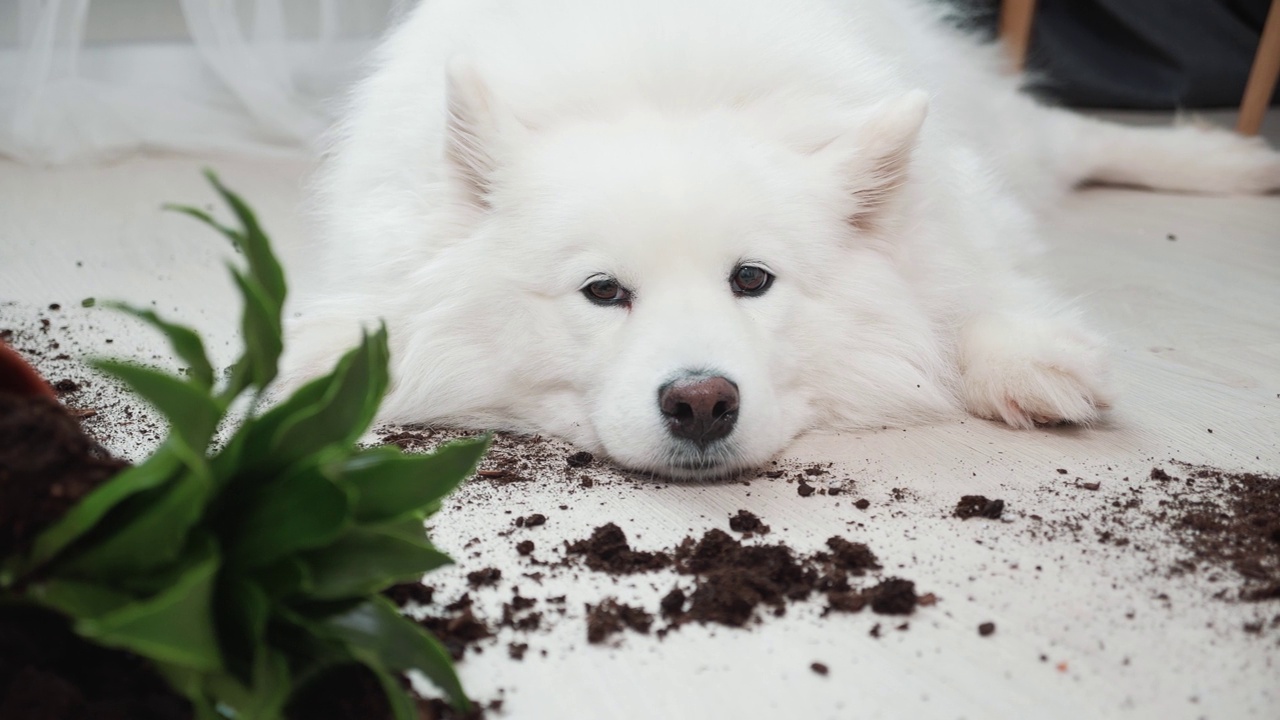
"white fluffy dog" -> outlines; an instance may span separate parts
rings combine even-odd
[[[384,41],[369,78],[357,90],[317,189],[328,292],[301,300],[288,360],[293,381],[327,370],[363,326],[384,318],[390,330],[393,381],[382,419],[555,434],[633,468],[679,478],[725,475],[766,461],[802,431],[922,422],[966,411],[1016,426],[1097,421],[1110,402],[1104,350],[1071,308],[1017,268],[1036,241],[1032,211],[1084,180],[1199,192],[1260,192],[1280,186],[1280,156],[1255,141],[1203,128],[1130,129],[1038,106],[999,71],[997,53],[947,28],[929,7],[911,0],[426,0]]]

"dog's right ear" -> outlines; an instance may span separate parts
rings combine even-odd
[[[519,124],[513,117],[505,118],[501,116],[487,85],[473,65],[466,60],[454,59],[446,67],[446,104],[445,157],[451,176],[457,184],[464,200],[479,208],[487,208],[489,191],[497,160],[501,132]]]
[[[848,219],[849,225],[862,232],[873,232],[883,227],[893,203],[910,171],[912,155],[927,113],[928,97],[924,91],[915,90],[872,107],[868,119],[853,131],[817,151],[834,159],[846,183],[846,190],[854,202]]]

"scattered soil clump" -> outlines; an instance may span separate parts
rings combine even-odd
[[[435,588],[421,583],[402,583],[383,590],[382,594],[398,606],[403,607],[412,603],[423,605],[432,605]]]
[[[776,614],[783,614],[786,600],[799,600],[808,597],[818,580],[818,573],[811,565],[800,562],[790,548],[783,545],[743,545],[723,531],[713,528],[695,543],[689,538],[677,549],[676,558],[679,573],[698,575],[695,588],[689,596],[689,607],[683,612],[673,616],[673,624],[683,624],[690,621],[711,622],[740,628],[753,618],[757,607],[761,605],[771,606]]]
[[[616,598],[610,597],[595,605],[586,604],[587,616],[587,633],[588,643],[599,644],[626,627],[646,635],[649,631],[653,620],[652,615],[642,609],[620,603]]]
[[[497,568],[489,567],[467,573],[467,579],[468,585],[474,589],[475,588],[496,585],[502,577],[501,571]]]
[[[893,578],[861,592],[850,585],[850,580],[882,568],[876,556],[867,546],[835,535],[827,540],[827,550],[801,556],[786,544],[745,544],[719,528],[710,530],[697,539],[688,537],[670,552],[643,553],[632,549],[618,525],[611,523],[595,528],[590,539],[567,544],[569,554],[584,556],[586,565],[593,570],[619,575],[671,566],[679,575],[692,576],[692,586],[675,587],[662,598],[657,610],[669,623],[659,634],[691,622],[720,624],[731,627],[743,627],[757,620],[761,609],[781,616],[789,603],[806,599],[817,593],[827,596],[826,612],[858,612],[870,604],[877,614],[911,614],[918,603],[912,581]],[[743,522],[760,519],[742,510],[730,519],[730,527]],[[602,617],[589,620],[589,626],[608,627],[605,610],[592,610]],[[609,608],[604,602],[595,608]]]
[[[900,615],[912,614],[918,602],[914,582],[899,578],[889,578],[866,591],[872,611],[877,614]]]
[[[747,533],[766,534],[770,531],[770,527],[764,523],[759,517],[749,511],[740,509],[735,515],[730,518],[729,523],[730,529],[740,533]]]
[[[1179,478],[1160,468],[1153,468],[1150,478],[1166,485],[1170,493],[1170,499],[1161,503],[1162,508],[1154,517],[1166,525],[1191,557],[1174,570],[1193,570],[1202,566],[1232,569],[1241,579],[1237,598],[1247,602],[1280,600],[1280,477],[1250,473],[1233,473],[1206,467],[1184,465],[1185,478]]]
[[[637,551],[631,549],[624,532],[614,522],[595,528],[589,539],[577,541],[566,545],[566,552],[571,555],[582,555],[589,569],[614,574],[627,574],[650,571],[665,568],[671,565],[671,557],[665,553]]]
[[[999,519],[1002,515],[1004,508],[1004,501],[999,499],[992,500],[980,495],[964,495],[955,506],[954,515],[962,519],[967,519],[975,517],[981,517],[991,519]]]

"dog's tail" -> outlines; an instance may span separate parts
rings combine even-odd
[[[1272,150],[1262,138],[1244,136],[1197,121],[1183,122],[1171,127],[1139,127],[1119,124],[1049,108],[1041,108],[1048,116],[1049,139],[1053,143],[1060,176],[1072,184],[1091,182],[1144,187],[1159,190],[1209,194],[1259,194],[1280,190],[1280,152]]]

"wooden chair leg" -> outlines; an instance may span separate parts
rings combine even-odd
[[[1024,66],[1030,39],[1030,34],[1035,11],[1036,0],[1003,0],[1000,11],[999,30],[1000,36],[1012,61],[1015,70],[1021,71]]]
[[[1238,131],[1245,135],[1255,135],[1259,132],[1264,115],[1269,105],[1278,80],[1280,76],[1280,0],[1272,0],[1241,104],[1238,126]]]

